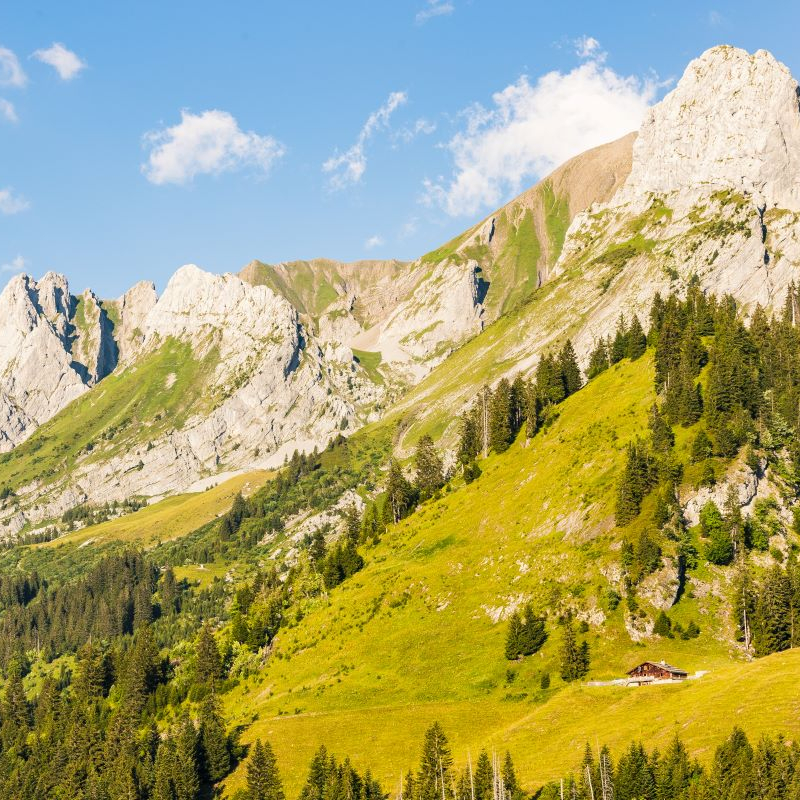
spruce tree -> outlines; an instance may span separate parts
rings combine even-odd
[[[582,379],[575,352],[572,342],[568,339],[559,354],[559,369],[561,374],[564,387],[564,396],[570,396],[581,388],[582,384]]]
[[[490,431],[489,435],[490,447],[497,453],[505,452],[513,440],[511,420],[511,388],[507,379],[502,379],[499,383],[492,396],[490,411]]]
[[[221,717],[214,697],[210,696],[203,704],[200,715],[199,742],[199,747],[205,774],[212,784],[219,783],[231,770],[231,757],[225,727]]]
[[[519,613],[515,610],[509,619],[505,648],[505,655],[507,660],[517,660],[521,655],[521,644],[522,622]]]
[[[393,458],[390,460],[386,491],[388,508],[390,513],[390,521],[396,523],[407,515],[413,509],[415,502],[415,493],[412,486],[407,480],[398,462]]]
[[[620,315],[614,337],[610,349],[610,360],[611,364],[615,364],[625,358],[628,350],[627,335],[627,328],[624,316]]]
[[[587,378],[591,379],[595,377],[608,369],[610,365],[608,349],[608,346],[605,338],[600,338],[590,356],[587,372]]]
[[[702,427],[698,432],[692,443],[691,456],[691,461],[695,464],[711,457],[713,453],[713,445],[706,432]]]
[[[626,355],[630,360],[635,360],[644,355],[647,345],[647,339],[638,317],[635,314],[626,335]]]
[[[418,443],[415,456],[416,476],[416,486],[421,501],[428,499],[436,493],[444,484],[443,467],[442,460],[435,448],[431,437],[423,434]]]
[[[246,777],[248,800],[284,800],[285,796],[275,756],[268,741],[262,744],[261,740],[257,740],[249,757],[246,768]],[[317,784],[319,791],[319,798],[321,798],[325,783],[325,776],[323,776],[320,784],[317,776]],[[323,771],[327,768],[327,763],[324,764]]]
[[[564,623],[560,656],[560,673],[563,681],[570,682],[580,679],[589,671],[589,656],[588,643],[584,641],[579,646],[577,642],[573,624],[569,620]]]
[[[196,648],[196,674],[198,682],[212,685],[222,677],[222,662],[218,647],[210,625],[206,622],[201,628],[198,637]]]
[[[426,732],[424,739],[422,756],[417,778],[414,800],[452,800],[453,794],[452,757],[447,739],[440,725],[437,721]]]

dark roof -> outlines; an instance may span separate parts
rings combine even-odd
[[[627,674],[633,673],[637,668],[648,664],[669,672],[672,674],[683,675],[688,675],[688,673],[681,669],[670,665],[663,661],[660,662],[646,661],[631,670],[629,670]]]

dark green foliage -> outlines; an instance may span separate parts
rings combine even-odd
[[[506,659],[515,660],[527,655],[531,655],[537,652],[543,645],[547,638],[544,618],[535,615],[530,604],[526,604],[521,614],[514,610],[509,620],[505,651]]]
[[[415,481],[420,500],[424,501],[433,496],[444,484],[443,466],[441,458],[435,448],[431,436],[425,435],[420,438],[417,447],[415,457],[416,476]]]
[[[691,453],[691,459],[694,464],[709,458],[713,455],[713,444],[707,434],[705,429],[701,429],[697,434],[693,441]]]
[[[386,486],[387,509],[389,513],[390,521],[395,523],[409,514],[415,506],[417,497],[414,488],[405,477],[402,468],[393,457],[389,463],[389,471]]]
[[[625,525],[634,519],[639,514],[642,501],[653,485],[655,478],[652,459],[645,443],[641,440],[637,440],[628,444],[625,470],[618,485],[615,517],[617,526]]]
[[[730,533],[726,526],[724,518],[715,503],[710,500],[701,508],[700,517],[701,535],[706,539],[705,552],[706,557],[711,563],[719,565],[726,565],[732,562],[734,555],[734,548]]]
[[[571,341],[567,340],[559,354],[558,365],[561,374],[565,396],[570,396],[580,389],[582,385],[582,380],[580,370],[577,363],[577,358]]]
[[[332,589],[363,568],[364,562],[363,558],[357,551],[355,545],[351,539],[347,538],[342,542],[338,543],[335,547],[331,549],[325,559],[321,570],[326,589]]]
[[[482,473],[481,469],[477,462],[474,460],[464,465],[463,472],[463,476],[466,483],[468,484],[479,478]]]
[[[496,453],[501,453],[507,450],[513,440],[511,404],[511,387],[507,379],[502,379],[493,393],[490,408],[490,421],[489,440],[490,446]]]
[[[630,360],[635,360],[644,355],[647,345],[647,338],[638,318],[635,314],[627,331],[626,351],[626,355]]]
[[[275,756],[270,744],[266,742],[262,744],[261,740],[257,740],[253,746],[246,766],[247,800],[284,800],[285,796]],[[324,782],[321,788],[324,792]]]
[[[198,636],[196,648],[196,674],[198,682],[212,685],[222,677],[222,660],[212,630],[207,622],[202,627]]]
[[[438,722],[428,729],[425,734],[420,764],[415,785],[414,800],[453,800],[453,776],[452,772],[453,761],[447,738]]]
[[[587,674],[589,669],[589,647],[586,641],[578,643],[573,626],[569,620],[563,626],[562,641],[560,653],[560,673],[563,680],[567,682],[578,680]]]
[[[672,623],[668,616],[662,611],[660,611],[654,623],[652,633],[655,635],[667,638],[673,638]]]
[[[601,337],[590,356],[587,372],[587,378],[590,380],[608,369],[610,364],[607,340]]]

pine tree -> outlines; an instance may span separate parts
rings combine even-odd
[[[435,448],[431,436],[423,435],[418,442],[415,459],[416,473],[416,486],[421,502],[433,496],[444,484],[443,467],[442,460]]]
[[[214,697],[210,696],[203,704],[200,715],[199,746],[204,773],[212,784],[221,781],[231,770],[231,759],[228,740],[223,722]]]
[[[568,338],[559,354],[559,368],[562,378],[565,396],[570,396],[581,388],[582,384],[581,374],[572,342]]]
[[[617,490],[616,517],[616,524],[622,526],[627,524],[638,516],[642,501],[653,484],[653,473],[651,460],[644,444],[640,439],[628,445],[626,465]]]
[[[155,779],[153,793],[153,800],[177,800],[178,795],[176,785],[176,773],[178,769],[177,764],[175,746],[171,738],[166,738],[158,747],[155,765]]]
[[[407,515],[412,510],[415,503],[415,495],[413,488],[407,480],[398,462],[393,458],[390,460],[386,491],[388,508],[390,513],[390,521],[396,523]]]
[[[509,619],[505,648],[505,657],[509,660],[517,660],[521,655],[521,644],[522,622],[519,613],[515,610]]]
[[[774,564],[764,577],[758,597],[753,624],[753,643],[757,657],[788,649],[791,644],[791,621],[792,587],[789,578],[780,566]]]
[[[589,668],[589,656],[588,643],[584,641],[579,645],[576,639],[574,628],[570,621],[566,621],[564,625],[560,655],[560,674],[564,681],[571,682],[579,679],[587,673]]]
[[[627,332],[626,351],[626,355],[630,360],[635,360],[644,355],[647,345],[647,339],[638,317],[634,315],[630,326]]]
[[[490,432],[489,436],[490,446],[496,453],[501,453],[508,449],[513,439],[511,420],[511,388],[507,379],[502,379],[499,383],[492,396],[490,411]]]
[[[212,685],[222,677],[222,662],[216,640],[207,621],[201,628],[198,637],[196,648],[196,675],[199,683]]]
[[[610,364],[607,342],[605,338],[600,338],[590,356],[587,372],[587,376],[590,380],[608,369]]]
[[[709,458],[713,455],[713,445],[705,430],[701,428],[697,435],[693,441],[691,452],[691,462],[696,463]]]
[[[194,726],[189,716],[185,715],[180,723],[176,740],[176,760],[177,770],[175,776],[175,784],[177,800],[196,800],[200,789],[200,783],[198,765],[198,749],[197,734]]]
[[[475,800],[493,800],[494,777],[493,773],[492,764],[486,751],[482,750],[479,755],[476,765],[474,776],[474,788]]]
[[[628,348],[627,341],[627,328],[624,316],[620,315],[614,337],[611,345],[609,354],[611,364],[615,364],[626,357]]]
[[[432,725],[426,732],[424,739],[422,756],[417,778],[415,794],[415,800],[452,800],[453,794],[452,758],[447,738],[438,722]]]
[[[262,744],[261,740],[257,740],[249,757],[246,769],[246,777],[248,796],[248,800],[284,800],[285,796],[275,756],[268,741]],[[325,779],[323,778],[319,796],[321,797]]]
[[[524,656],[533,654],[539,651],[547,639],[547,635],[545,627],[545,619],[534,614],[531,604],[529,603],[524,606],[520,632],[518,637],[520,654]]]

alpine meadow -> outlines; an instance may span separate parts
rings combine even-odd
[[[8,256],[0,299],[0,799],[36,800],[800,800],[800,87],[787,66],[767,50],[652,38],[653,49],[699,53],[672,81],[647,70],[649,54],[630,46],[643,78],[616,73],[612,57],[594,37],[573,38],[569,11],[541,11],[542,58],[580,60],[490,93],[522,39],[482,42],[480,59],[504,65],[482,81],[410,63],[437,48],[455,60],[475,45],[487,4],[422,0],[417,5],[353,13],[352,31],[318,30],[331,10],[305,9],[198,6],[184,41],[176,9],[165,10],[161,32],[116,10],[11,12],[0,50],[0,140],[14,165],[0,168],[0,236],[36,259]],[[341,143],[321,161],[311,145],[357,125],[364,93],[384,90],[386,65],[354,66],[371,29],[388,40],[373,55],[402,64],[408,83],[369,114],[351,148]],[[196,254],[224,228],[249,251],[232,272],[186,264],[163,280],[147,266],[157,252]],[[309,249],[336,228],[361,228],[376,225],[358,260],[270,258],[284,246]],[[109,117],[73,163],[54,168],[44,142],[60,132],[67,154],[85,115],[102,108]],[[91,273],[98,287],[75,294],[69,264],[88,271],[119,231],[109,216],[124,216],[133,233]],[[132,162],[106,196],[89,175],[124,144]],[[248,105],[268,102],[273,120],[315,112],[313,127],[238,122]],[[262,99],[257,67],[232,75],[222,57],[275,71],[289,99]],[[107,102],[104,73],[134,64],[112,78],[131,103],[123,112]],[[708,10],[709,35],[737,37],[735,17]],[[45,189],[33,139],[55,184],[70,181],[75,203]],[[53,211],[90,218],[93,232],[69,221],[51,228]],[[324,97],[318,84],[327,72],[348,86]],[[117,37],[124,26],[141,39],[141,57]],[[452,91],[455,105],[436,115],[426,105]],[[407,189],[413,213],[402,227],[395,217]],[[268,239],[247,238],[258,217],[272,227]],[[405,259],[376,256],[413,247],[433,236]],[[131,146],[122,118],[144,130]],[[130,289],[104,300],[118,278]],[[399,169],[381,178],[380,158]]]

